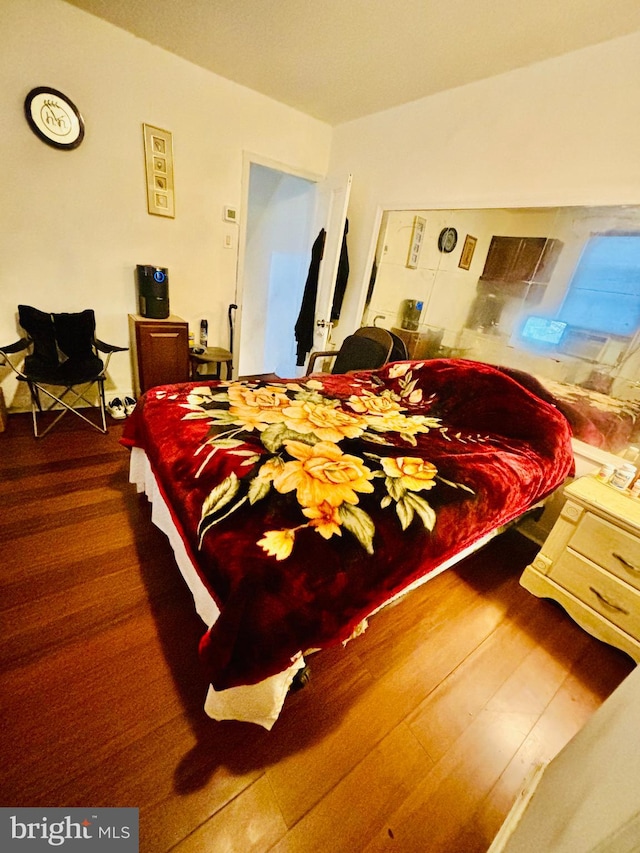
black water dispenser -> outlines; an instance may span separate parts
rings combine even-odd
[[[138,311],[142,317],[154,319],[166,319],[170,316],[168,269],[150,265],[137,265],[136,271],[137,277]]]
[[[401,302],[397,321],[400,328],[413,331],[418,330],[419,326],[420,318],[423,306],[423,301],[411,299],[406,299]]]

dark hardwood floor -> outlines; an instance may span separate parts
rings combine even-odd
[[[260,851],[471,853],[486,851],[532,767],[553,757],[633,668],[631,659],[585,634],[554,604],[536,599],[520,587],[517,579],[537,548],[514,531],[504,534],[479,553],[371,619],[369,631],[350,644],[312,656],[310,685],[289,697],[281,717],[270,733],[250,724],[213,722],[201,711],[206,689],[197,662],[197,645],[202,629],[164,536],[151,525],[148,502],[127,483],[128,452],[119,445],[120,422],[105,437],[68,417],[47,438],[36,442],[27,416],[13,414],[0,438],[1,668],[2,737],[1,806],[134,806],[140,808],[141,852],[218,853]]]

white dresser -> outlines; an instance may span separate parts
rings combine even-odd
[[[522,586],[537,596],[551,598],[560,603],[574,620],[592,635],[628,653],[636,662],[640,662],[640,501],[589,475],[576,480],[564,489],[566,501],[559,517],[536,558],[525,570],[520,581]]]

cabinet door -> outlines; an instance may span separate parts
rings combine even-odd
[[[519,246],[510,273],[511,277],[510,281],[529,281],[538,280],[536,277],[544,250],[546,242],[546,238],[521,238]]]
[[[548,283],[550,280],[563,245],[562,241],[555,239],[547,239],[544,243],[538,264],[531,280],[536,283]]]
[[[188,324],[168,322],[161,323],[141,322],[136,324],[138,370],[141,393],[158,385],[186,382],[189,378]]]
[[[491,241],[482,276],[483,278],[502,282],[514,281],[512,270],[520,248],[521,238],[515,237],[494,236]]]
[[[483,278],[501,282],[513,283],[522,282],[545,283],[549,281],[562,244],[558,240],[541,237],[515,237],[493,236],[483,271]]]

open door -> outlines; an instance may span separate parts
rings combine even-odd
[[[352,180],[352,175],[350,174],[345,178],[334,181],[327,181],[317,186],[317,209],[315,235],[324,227],[326,233],[323,257],[320,265],[314,323],[314,335],[313,350],[326,350],[331,326],[331,311],[337,276]]]

